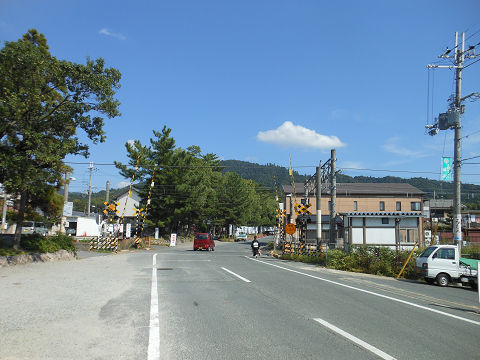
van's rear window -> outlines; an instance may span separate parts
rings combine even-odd
[[[196,239],[203,240],[207,240],[208,238],[206,234],[198,234],[196,237]]]

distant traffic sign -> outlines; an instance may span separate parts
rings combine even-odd
[[[296,228],[295,224],[291,223],[285,225],[285,232],[291,235],[295,234]]]

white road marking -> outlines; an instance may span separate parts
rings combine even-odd
[[[209,262],[212,260],[183,260],[177,259],[171,260],[167,259],[163,259],[164,262]]]
[[[452,318],[470,323],[476,325],[480,325],[480,322],[455,315],[430,308],[403,300],[395,298],[367,290],[344,284],[305,273],[263,261],[245,256],[245,258],[278,268],[295,273],[319,280],[354,290],[397,302],[428,311]]]
[[[231,274],[244,281],[245,282],[250,283],[251,281],[231,271],[223,267],[221,267],[222,269]]]
[[[396,360],[395,358],[373,346],[354,336],[331,324],[319,318],[312,319],[317,322],[344,337],[362,347],[378,356],[383,359],[390,360]]]
[[[157,282],[157,277],[156,258],[157,254],[153,254],[153,259],[152,278],[151,285],[151,296],[149,336],[148,355],[148,360],[158,360],[160,357],[160,345],[159,322],[158,295]]]

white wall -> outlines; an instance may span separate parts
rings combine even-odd
[[[387,228],[383,229],[377,228],[367,228],[366,231],[366,236],[367,244],[395,244],[395,229],[393,228]]]
[[[132,194],[132,197],[128,197],[128,193],[127,193],[116,201],[120,204],[117,206],[118,214],[116,214],[120,217],[124,216],[128,217],[132,217],[135,216],[134,208],[138,210],[139,202],[134,198],[134,194]],[[125,208],[125,213],[124,211]]]
[[[100,234],[100,228],[99,226],[93,218],[86,218],[78,217],[77,222],[77,229],[76,236],[99,236]]]
[[[361,228],[352,228],[352,244],[363,244],[363,229]]]

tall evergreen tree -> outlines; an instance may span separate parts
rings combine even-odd
[[[42,198],[42,194],[51,193],[49,189],[58,188],[62,181],[62,176],[66,169],[63,159],[69,154],[88,155],[88,145],[80,141],[77,132],[81,128],[93,143],[102,142],[105,138],[103,127],[104,117],[113,118],[120,114],[118,109],[119,103],[115,98],[115,90],[119,88],[120,72],[112,68],[105,68],[104,59],[88,60],[85,65],[58,59],[51,55],[45,37],[35,30],[30,30],[17,42],[6,42],[4,47],[0,50],[0,181],[8,192],[21,197],[15,237],[15,247],[19,248],[22,223],[26,207],[30,202]]]

